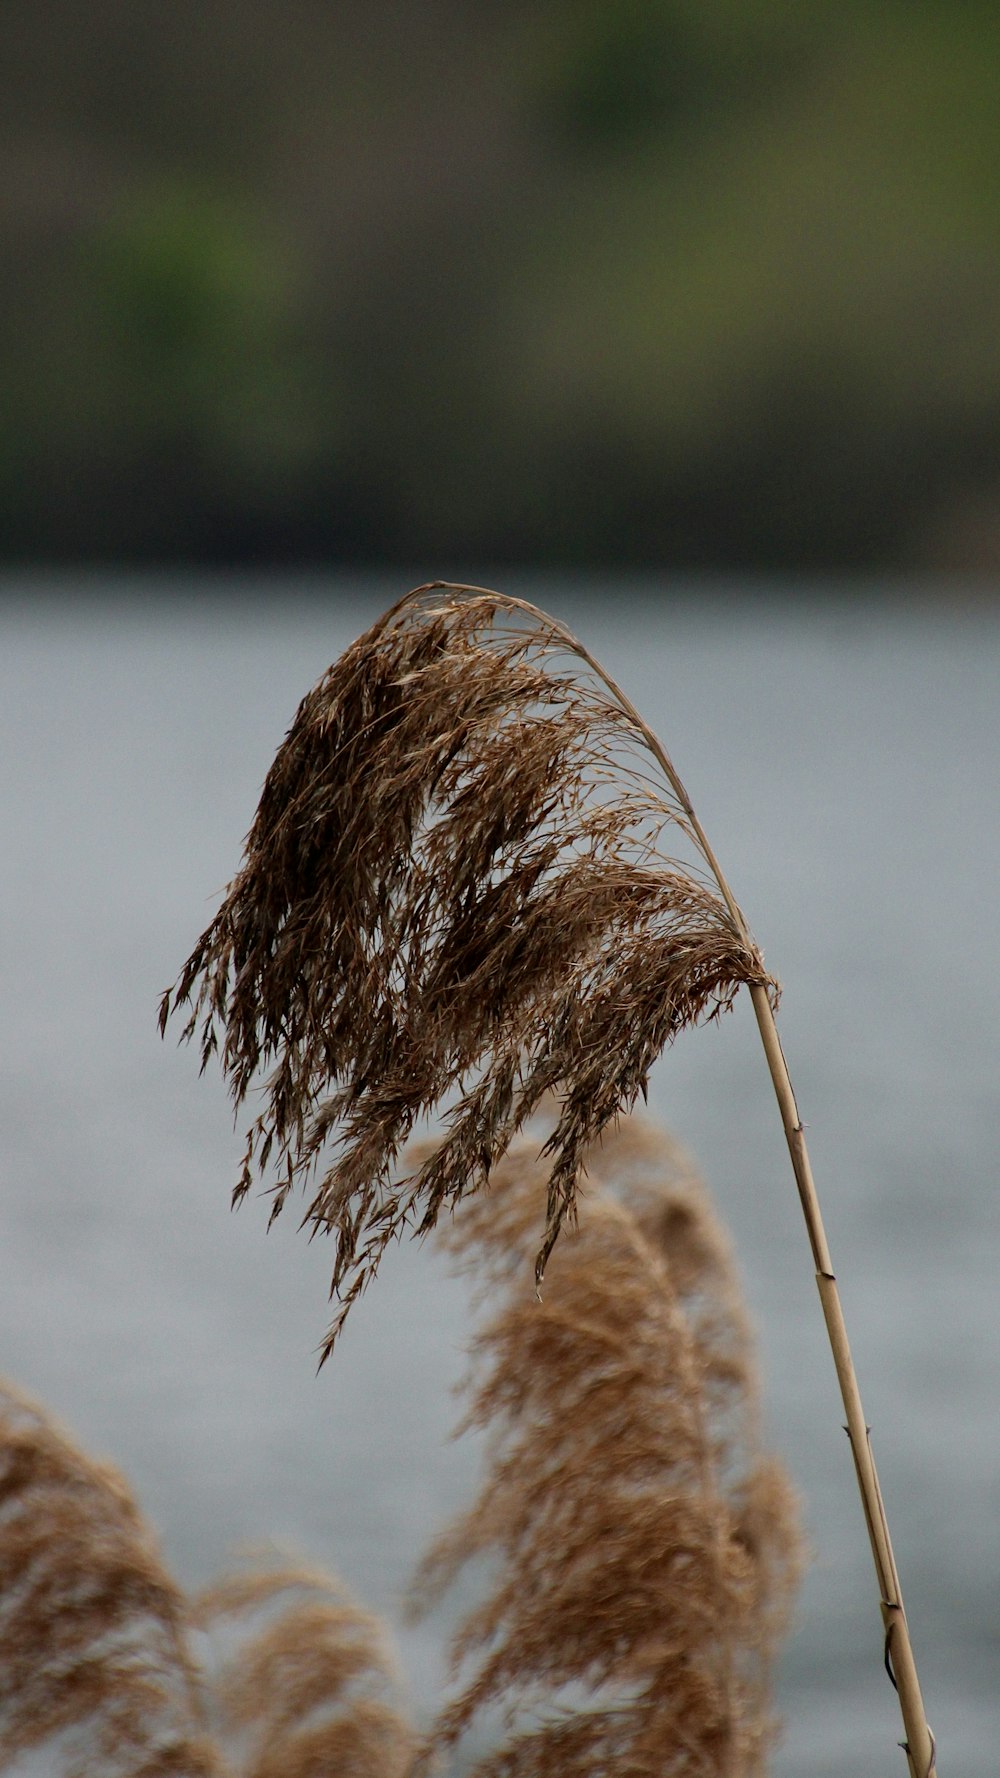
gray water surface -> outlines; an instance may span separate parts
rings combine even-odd
[[[277,1538],[338,1569],[372,1606],[394,1615],[417,1551],[473,1485],[476,1451],[448,1443],[465,1324],[465,1296],[424,1249],[399,1250],[352,1317],[334,1362],[315,1377],[331,1254],[284,1218],[265,1240],[266,1204],[227,1209],[241,1147],[220,1079],[155,1032],[155,1008],[234,872],[264,774],[300,697],[342,647],[404,587],[388,581],[312,588],[132,588],[130,597],[9,586],[1,607],[0,1102],[0,1367],[53,1406],[93,1451],[111,1456],[129,1475],[182,1581],[203,1583],[241,1541]],[[666,741],[785,995],[779,1020],[813,1159],[884,1488],[942,1778],[995,1772],[1000,1713],[1000,1219],[997,1202],[1000,813],[1000,622],[976,606],[721,597],[707,605],[669,586],[657,601],[609,584],[603,604],[540,584],[525,590],[574,624]],[[786,1733],[773,1770],[783,1778],[904,1773],[896,1703],[884,1673],[877,1594],[795,1194],[748,1004],[719,1028],[688,1034],[655,1069],[651,1104],[698,1157],[736,1241],[761,1343],[770,1434],[803,1492],[815,1558],[779,1683]],[[443,1621],[400,1633],[415,1700],[426,1709],[443,1686]]]

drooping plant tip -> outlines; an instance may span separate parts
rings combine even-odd
[[[407,596],[350,647],[303,700],[267,777],[240,871],[161,1007],[161,1022],[186,1007],[185,1037],[198,1039],[203,1067],[217,1050],[237,1107],[259,1083],[264,1107],[250,1126],[237,1200],[259,1179],[271,1192],[276,1216],[297,1184],[307,1187],[306,1224],[336,1239],[332,1284],[340,1305],[322,1356],[390,1243],[405,1227],[427,1232],[444,1209],[480,1187],[542,1100],[554,1094],[560,1108],[550,1138],[547,1198],[535,1254],[540,1279],[565,1217],[573,1213],[582,1154],[645,1091],[651,1063],[683,1028],[726,1011],[744,982],[775,988],[752,941],[714,885],[685,792],[630,704],[563,627],[522,602],[478,590],[431,587]],[[416,1172],[399,1167],[403,1148],[422,1120],[439,1119],[443,1134]],[[673,855],[677,844],[694,853],[689,864]]]

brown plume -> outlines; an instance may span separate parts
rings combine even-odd
[[[380,1626],[327,1575],[296,1566],[247,1565],[189,1603],[171,1581],[120,1476],[84,1456],[44,1413],[8,1386],[0,1392],[0,1767],[59,1738],[70,1778],[99,1771],[104,1778],[402,1778],[452,1752],[470,1728],[500,1709],[508,1735],[475,1769],[485,1778],[760,1778],[769,1744],[768,1673],[771,1652],[786,1620],[800,1556],[794,1509],[779,1465],[759,1454],[750,1338],[727,1244],[688,1163],[658,1130],[633,1117],[586,1154],[578,1223],[559,1243],[539,1302],[530,1267],[547,1183],[543,1130],[522,1134],[496,1167],[490,1189],[467,1197],[440,1230],[457,1263],[471,1272],[490,1316],[475,1345],[479,1381],[468,1418],[491,1432],[490,1462],[478,1502],[439,1539],[423,1565],[419,1590],[427,1603],[475,1556],[491,1559],[490,1591],[456,1638],[456,1665],[472,1673],[423,1746],[391,1700],[395,1674]],[[202,1633],[196,1665],[188,1649],[192,1631]]]
[[[66,1771],[75,1778],[222,1778],[224,1769],[202,1731],[195,1675],[185,1641],[185,1610],[182,1596],[163,1568],[154,1541],[116,1470],[88,1459],[36,1404],[5,1383],[0,1384],[0,1770],[56,1737],[66,1738]]]
[[[710,863],[681,783],[630,704],[569,632],[533,608],[491,592],[426,588],[406,597],[349,648],[305,698],[268,774],[240,872],[161,1007],[161,1027],[175,1008],[191,1003],[185,1036],[200,1035],[203,1065],[217,1048],[237,1106],[265,1070],[264,1108],[250,1129],[238,1200],[257,1174],[272,1179],[276,1215],[296,1182],[311,1183],[306,1223],[337,1238],[333,1285],[342,1303],[322,1356],[388,1243],[407,1225],[431,1229],[443,1208],[480,1186],[545,1095],[559,1100],[536,1244],[538,1278],[574,1199],[581,1154],[644,1089],[652,1061],[683,1027],[728,1008],[741,983],[772,984],[735,914],[699,871],[672,858],[667,837],[684,835]],[[444,1133],[416,1171],[399,1178],[397,1159],[419,1120],[443,1113]]]
[[[196,1616],[205,1627],[229,1630],[229,1652],[213,1683],[211,1699],[223,1741],[241,1746],[240,1778],[401,1778],[405,1778],[413,1763],[417,1737],[385,1695],[397,1679],[379,1621],[356,1605],[332,1577],[312,1569],[254,1567],[223,1579],[195,1601]],[[233,1627],[243,1632],[232,1648]]]
[[[530,1254],[546,1180],[538,1142],[523,1135],[496,1168],[490,1189],[464,1203],[443,1235],[461,1267],[492,1282],[494,1311],[477,1340],[476,1380],[467,1422],[490,1431],[486,1478],[474,1507],[439,1539],[420,1571],[415,1597],[424,1610],[472,1558],[491,1558],[488,1596],[461,1625],[452,1653],[465,1686],[438,1719],[429,1746],[448,1751],[485,1715],[499,1711],[508,1735],[474,1767],[476,1778],[734,1778],[760,1778],[774,1730],[768,1704],[770,1660],[797,1582],[800,1548],[792,1491],[779,1466],[759,1451],[749,1335],[728,1247],[698,1181],[661,1134],[631,1119],[588,1156],[577,1227],[564,1235],[550,1263],[542,1302],[530,1290]]]
[[[88,1458],[41,1409],[8,1383],[0,1383],[0,1771],[31,1749],[60,1747],[60,1770],[73,1778],[297,1778],[405,1778],[413,1763],[417,1737],[389,1700],[395,1674],[379,1622],[356,1606],[333,1578],[312,1569],[251,1566],[220,1581],[192,1604],[163,1569],[153,1538],[119,1473]],[[226,1631],[222,1659],[201,1666],[189,1650],[193,1631]]]

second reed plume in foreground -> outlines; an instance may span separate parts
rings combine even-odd
[[[535,1134],[519,1139],[498,1167],[495,1198],[472,1197],[443,1233],[454,1261],[470,1274],[480,1306],[468,1418],[489,1435],[479,1498],[439,1537],[419,1569],[412,1608],[426,1610],[470,1562],[483,1583],[454,1638],[455,1692],[423,1735],[408,1721],[382,1628],[328,1576],[286,1561],[245,1564],[193,1599],[173,1583],[120,1475],[88,1459],[36,1404],[0,1384],[0,1771],[28,1750],[43,1751],[71,1778],[331,1778],[404,1778],[456,1768],[482,1778],[763,1778],[774,1733],[769,1700],[770,1662],[794,1592],[799,1550],[794,1503],[781,1469],[759,1446],[752,1350],[727,1244],[697,1178],[662,1133],[631,1119],[592,1155],[579,1224],[559,1242],[541,1305],[531,1289],[530,1257],[546,1186]]]

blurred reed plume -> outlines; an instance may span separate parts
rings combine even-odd
[[[324,1574],[298,1568],[257,1566],[232,1574],[190,1602],[165,1572],[152,1537],[119,1473],[88,1458],[40,1408],[4,1381],[0,1385],[0,1769],[7,1770],[27,1751],[44,1749],[71,1778],[325,1778],[336,1771],[357,1778],[405,1778],[412,1766],[417,1736],[385,1698],[395,1676],[381,1627]],[[219,1662],[198,1662],[191,1651],[194,1633],[207,1629],[226,1641]]]
[[[356,1604],[330,1576],[315,1569],[253,1565],[223,1578],[193,1601],[194,1620],[212,1633],[226,1632],[226,1656],[214,1671],[207,1701],[222,1744],[239,1749],[238,1771],[242,1778],[326,1778],[326,1774],[349,1774],[351,1778],[405,1778],[412,1768],[417,1735],[385,1695],[398,1679],[382,1624]]]
[[[251,1127],[237,1199],[276,1162],[272,1216],[278,1214],[294,1184],[319,1173],[304,1220],[337,1239],[333,1284],[342,1304],[322,1356],[388,1244],[408,1224],[431,1229],[441,1210],[481,1184],[545,1095],[558,1094],[546,1209],[538,1240],[538,1278],[574,1197],[582,1153],[642,1090],[658,1052],[685,1026],[727,1008],[742,982],[770,983],[760,957],[701,874],[674,861],[665,844],[672,828],[693,837],[684,803],[671,786],[652,779],[643,728],[559,634],[500,596],[455,600],[433,592],[401,602],[345,652],[304,699],[268,774],[240,872],[161,1007],[161,1020],[191,1001],[185,1036],[200,1035],[203,1066],[218,1045],[237,1106],[265,1068],[264,1109]],[[413,1175],[396,1177],[395,1162],[418,1120],[445,1108],[444,1134]]]
[[[547,1191],[536,1239],[535,1278],[540,1281],[564,1221],[574,1213],[583,1155],[645,1091],[651,1064],[682,1029],[728,1008],[742,985],[749,991],[789,1151],[840,1390],[879,1591],[886,1668],[899,1695],[910,1778],[934,1778],[935,1762],[884,1505],[802,1124],[775,1022],[778,991],[670,757],[628,698],[578,639],[535,606],[488,590],[434,583],[404,597],[347,650],[304,699],[269,772],[238,876],[160,1007],[161,1026],[186,1005],[185,1037],[199,1036],[203,1067],[217,1048],[237,1108],[259,1084],[264,1107],[249,1129],[237,1200],[257,1176],[272,1183],[274,1217],[298,1182],[310,1190],[304,1222],[336,1238],[332,1285],[340,1306],[321,1351],[321,1362],[389,1242],[407,1227],[430,1231],[441,1212],[486,1186],[513,1140],[550,1094],[558,1110],[546,1147]],[[413,1171],[400,1170],[401,1153],[419,1121],[434,1116],[444,1131]]]
[[[438,1540],[421,1566],[415,1589],[415,1609],[425,1611],[470,1559],[491,1557],[487,1598],[466,1617],[453,1642],[454,1667],[473,1672],[431,1731],[431,1750],[447,1753],[483,1715],[499,1709],[508,1733],[473,1769],[476,1778],[669,1778],[762,1778],[774,1730],[769,1708],[769,1667],[798,1579],[801,1549],[791,1488],[779,1466],[760,1452],[751,1343],[727,1242],[696,1176],[663,1134],[632,1118],[588,1154],[577,1227],[563,1235],[550,1263],[541,1303],[526,1284],[547,1177],[537,1141],[522,1136],[496,1168],[488,1191],[467,1199],[441,1233],[457,1263],[484,1283],[488,1318],[475,1343],[474,1386],[466,1423],[489,1429],[487,1472],[478,1500]]]
[[[162,1566],[153,1538],[116,1470],[88,1459],[36,1404],[5,1382],[0,1384],[0,1769],[7,1769],[23,1754],[60,1739],[68,1778],[182,1778],[220,1778],[224,1770],[204,1731],[196,1671],[188,1649],[185,1600]]]
[[[0,1401],[0,1766],[68,1735],[67,1778],[333,1778],[403,1778],[450,1769],[468,1730],[499,1709],[508,1732],[472,1769],[485,1778],[764,1778],[774,1727],[769,1708],[770,1659],[786,1623],[801,1561],[796,1508],[780,1465],[760,1452],[752,1345],[728,1245],[697,1176],[662,1131],[630,1118],[588,1153],[578,1221],[558,1245],[541,1302],[532,1287],[531,1261],[548,1178],[537,1129],[518,1138],[496,1168],[490,1190],[467,1198],[439,1232],[454,1262],[472,1276],[485,1322],[473,1345],[476,1382],[467,1422],[490,1430],[485,1479],[476,1503],[440,1536],[419,1567],[413,1598],[425,1610],[473,1557],[490,1557],[486,1595],[455,1637],[454,1665],[475,1667],[465,1687],[421,1738],[392,1702],[398,1679],[383,1627],[324,1572],[261,1556],[187,1600],[169,1578],[121,1476],[87,1458],[41,1411],[6,1385]]]

